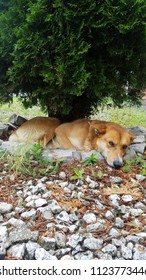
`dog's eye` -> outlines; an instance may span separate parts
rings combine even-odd
[[[124,151],[125,150],[127,149],[127,145],[123,145],[122,147]]]
[[[115,143],[111,141],[109,141],[109,145],[112,147],[115,147]]]

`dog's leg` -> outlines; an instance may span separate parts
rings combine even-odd
[[[56,139],[60,147],[60,148],[67,149],[76,149],[76,148],[71,142],[67,136],[66,138],[66,135],[64,133],[60,132],[58,133],[56,133]]]

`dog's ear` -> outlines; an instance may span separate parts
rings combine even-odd
[[[105,134],[106,132],[107,127],[105,123],[98,123],[100,124],[95,124],[93,125],[94,131],[94,133],[98,136]]]

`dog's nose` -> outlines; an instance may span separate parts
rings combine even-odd
[[[114,168],[120,168],[123,164],[121,160],[118,159],[114,161],[113,164]]]

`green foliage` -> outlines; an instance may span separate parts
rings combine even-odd
[[[46,168],[42,168],[40,169],[40,173],[41,175],[45,175],[49,173],[49,175],[54,175],[58,172],[60,164],[61,161],[55,160],[50,160],[52,161],[48,162],[46,166],[44,167]]]
[[[122,166],[122,171],[125,173],[129,173],[129,172],[131,169],[132,165],[132,161],[130,160],[126,160],[123,167]]]
[[[84,169],[82,169],[74,168],[73,171],[75,175],[71,176],[70,180],[74,180],[81,179],[82,181],[83,177]]]
[[[91,165],[95,165],[96,164],[98,159],[97,160],[97,155],[93,153],[92,152],[91,156],[86,159],[82,161],[84,167],[87,166]]]
[[[21,147],[19,148],[18,148],[14,155],[8,153],[7,155],[7,159],[8,165],[10,169],[9,171],[13,171],[15,175],[16,176],[21,173],[27,176],[29,175],[36,176],[37,173],[36,172],[35,168],[32,168],[30,162],[30,155],[29,150],[30,152],[30,147]]]
[[[32,158],[33,159],[37,160],[39,162],[43,162],[42,151],[42,146],[38,143],[36,143],[32,145],[31,148],[32,149],[29,149],[26,153],[26,157],[30,159]]]
[[[103,172],[100,170],[98,170],[97,174],[97,178],[100,179],[102,179],[103,176]]]
[[[54,160],[49,161],[43,158],[42,153],[42,146],[39,144],[32,144],[34,145],[30,145],[18,148],[14,155],[8,153],[0,150],[0,160],[4,162],[5,160],[8,164],[9,168],[9,172],[12,171],[14,172],[15,176],[20,175],[18,174],[23,174],[27,176],[32,176],[36,177],[40,173],[41,175],[45,175],[49,174],[50,176],[54,175],[58,172],[60,165],[61,161],[53,159]]]
[[[146,176],[146,156],[141,157],[137,156],[132,160],[126,160],[122,169],[123,172],[128,173],[129,173],[132,167],[132,166],[136,165],[140,165],[140,170],[141,168],[140,174],[144,176]]]
[[[7,101],[11,101],[13,92],[20,95],[23,102],[27,107],[34,105],[39,101],[43,107],[47,107],[50,115],[69,115],[70,118],[88,115],[92,105],[105,101],[110,96],[119,105],[124,100],[136,100],[140,95],[140,91],[145,85],[146,37],[145,26],[146,4],[145,0],[133,0],[129,1],[123,0],[116,1],[112,0],[100,1],[102,0],[71,0],[67,1],[59,0],[7,0],[4,5],[4,1],[0,1],[0,92],[1,102]],[[128,89],[124,88],[128,80]]]

